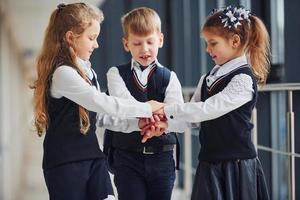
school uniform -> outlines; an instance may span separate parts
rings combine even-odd
[[[269,199],[267,187],[262,168],[255,149],[251,139],[251,133],[253,126],[251,122],[251,114],[257,100],[257,87],[255,78],[245,56],[241,56],[226,63],[222,66],[216,66],[206,75],[202,77],[193,97],[193,102],[182,105],[165,106],[165,112],[169,120],[177,120],[187,122],[201,122],[200,127],[199,139],[201,144],[199,156],[199,163],[194,181],[193,190],[191,199],[196,200],[224,199],[229,200],[242,200]]]
[[[175,133],[164,134],[159,137],[154,137],[150,139],[145,143],[141,143],[142,138],[138,126],[137,121],[130,121],[133,125],[125,127],[128,129],[136,127],[135,132],[128,133],[117,131],[106,130],[106,134],[112,134],[112,140],[113,155],[109,155],[111,158],[110,166],[114,175],[114,180],[118,193],[119,200],[144,200],[151,199],[170,200],[175,179],[175,163],[173,157],[173,150],[177,142],[177,138]],[[175,73],[162,66],[157,60],[146,68],[142,68],[137,62],[133,60],[128,64],[113,67],[107,73],[109,95],[130,99],[135,99],[142,102],[150,100],[155,100],[167,103],[183,103],[182,93],[180,84]],[[118,130],[114,126],[111,130]]]
[[[121,100],[101,94],[96,75],[92,70],[89,63],[79,59],[76,61],[84,70],[92,85],[83,80],[76,70],[66,63],[63,62],[59,64],[52,77],[51,87],[46,101],[49,117],[49,124],[46,131],[44,143],[43,167],[45,180],[49,193],[50,200],[89,200],[114,199],[112,187],[106,164],[104,155],[99,147],[95,132],[97,112],[101,112],[118,116],[151,116],[151,108],[145,104],[141,104],[127,100]],[[88,131],[85,135],[80,132],[79,111],[79,104],[89,110],[90,127]]]

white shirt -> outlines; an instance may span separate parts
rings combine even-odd
[[[88,110],[121,118],[142,117],[148,117],[152,116],[152,111],[151,106],[147,103],[141,103],[134,100],[127,100],[110,96],[100,92],[100,88],[91,85],[84,80],[78,73],[75,69],[70,66],[62,65],[55,70],[53,74],[51,87],[50,92],[52,97],[57,98],[65,97],[69,99],[82,106]],[[85,73],[90,78],[97,74],[92,72],[91,66],[89,61],[84,61],[78,58],[77,60],[77,64],[84,69]],[[98,87],[99,85],[97,81],[97,83]]]
[[[111,67],[107,73],[107,78],[108,88],[110,95],[123,98],[136,100],[130,93],[124,81],[120,75],[117,67]],[[114,131],[129,132],[136,131],[140,130],[138,126],[138,119],[125,120],[121,120],[116,118],[112,120],[105,117],[100,120],[99,125]],[[185,101],[183,101],[182,90],[181,85],[175,73],[171,70],[170,80],[165,92],[164,103],[169,104],[175,104],[173,103],[181,104]],[[137,62],[132,59],[131,64],[131,69],[133,69],[141,87],[147,87],[148,77],[150,72],[155,63],[159,67],[163,67],[156,59],[154,64],[148,66],[146,69],[142,70]]]
[[[197,123],[208,120],[215,119],[234,110],[239,107],[252,100],[253,96],[253,83],[252,79],[249,75],[243,74],[239,74],[234,76],[227,86],[221,91],[203,102],[201,100],[201,89],[203,81],[205,76],[201,77],[196,90],[191,100],[191,102],[182,104],[177,104],[169,105],[165,106],[164,110],[169,123],[168,130],[170,131],[183,132],[186,128],[193,126],[189,123]],[[243,65],[247,64],[247,60],[246,56],[241,56],[226,63],[221,66],[217,65],[211,70],[211,72],[205,81],[207,81],[207,84],[211,85],[221,76],[228,74]]]

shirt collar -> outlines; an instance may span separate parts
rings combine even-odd
[[[76,59],[78,66],[79,64],[81,68],[82,67],[85,73],[91,81],[93,78],[93,73],[91,69],[91,62],[89,60],[85,61],[78,57]]]
[[[226,74],[239,67],[248,63],[247,61],[247,57],[244,55],[243,55],[239,57],[231,60],[220,66],[221,65],[217,65],[211,70],[210,75],[221,76]]]
[[[132,58],[131,61],[131,71],[133,69],[137,69],[141,71],[142,71],[142,70],[139,63]],[[155,65],[161,67],[162,67],[160,63],[159,63],[157,59],[154,59],[156,60],[147,67],[148,68],[150,68]]]

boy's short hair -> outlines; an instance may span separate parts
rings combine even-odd
[[[127,38],[129,33],[129,32],[134,34],[139,35],[145,36],[154,31],[157,31],[159,34],[161,31],[161,21],[159,16],[153,9],[145,7],[141,7],[134,9],[129,12],[123,16],[122,16],[121,20],[123,31],[124,37]]]

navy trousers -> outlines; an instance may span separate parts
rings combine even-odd
[[[170,200],[174,184],[175,178],[175,164],[173,156],[173,151],[162,152],[154,154],[149,155],[140,153],[125,151],[116,149],[113,156],[113,161],[114,181],[117,188],[119,200]]]
[[[69,163],[53,168],[44,171],[44,176],[48,190],[50,200],[99,200],[107,198],[108,195],[113,195],[113,191],[105,160],[104,158],[100,159],[97,159],[74,162]]]

